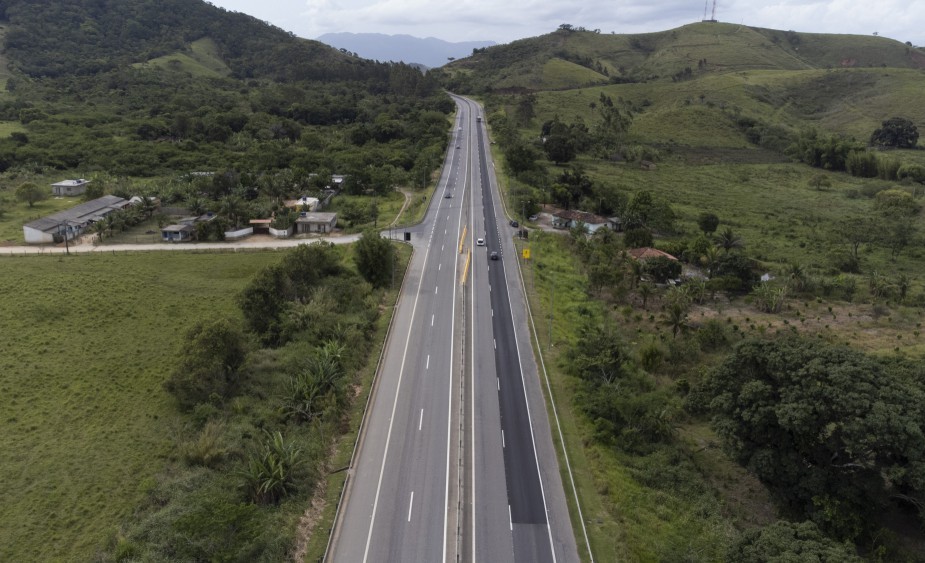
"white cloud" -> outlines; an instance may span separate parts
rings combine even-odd
[[[304,37],[313,38],[328,32],[371,32],[441,38],[449,41],[490,40],[502,42],[549,33],[564,23],[604,32],[633,33],[662,31],[701,20],[705,5],[699,0],[584,0],[564,0],[557,2],[530,0],[458,0],[261,0],[211,0],[216,5],[247,13]],[[863,2],[859,0],[780,0],[765,2],[750,0],[718,0],[717,20],[757,27],[825,33],[871,34],[876,31],[882,36],[921,45],[925,43],[921,22],[925,21],[925,0],[879,0],[875,2]],[[712,6],[712,0],[707,0],[707,10]]]

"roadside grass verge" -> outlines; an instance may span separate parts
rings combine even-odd
[[[0,497],[5,510],[0,511],[0,561],[91,560],[118,525],[129,518],[164,466],[171,449],[170,429],[180,422],[180,414],[161,384],[176,364],[176,352],[187,327],[206,317],[237,314],[235,297],[257,270],[280,259],[279,253],[205,254],[151,253],[141,254],[17,257],[0,260],[0,293],[11,299],[10,306],[0,309],[0,419]]]

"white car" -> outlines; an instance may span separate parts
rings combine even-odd
[[[476,242],[477,246],[485,246],[485,242],[483,238],[478,238]]]

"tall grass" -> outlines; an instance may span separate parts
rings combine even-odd
[[[129,516],[151,486],[170,449],[170,428],[179,422],[175,407],[160,385],[173,368],[182,335],[195,320],[235,311],[234,297],[256,270],[278,259],[278,253],[196,254],[157,253],[140,255],[84,255],[69,257],[19,257],[0,260],[0,291],[6,305],[0,309],[0,469],[0,561],[89,561],[113,529]]]

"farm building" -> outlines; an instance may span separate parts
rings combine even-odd
[[[81,195],[86,191],[86,187],[90,180],[82,179],[69,179],[51,185],[53,195],[60,197],[63,196],[74,196]]]
[[[116,196],[108,195],[28,223],[23,226],[24,239],[27,243],[36,244],[60,242],[64,240],[65,233],[69,241],[83,233],[90,225],[104,218],[111,213],[124,209],[130,205],[129,201]]]

